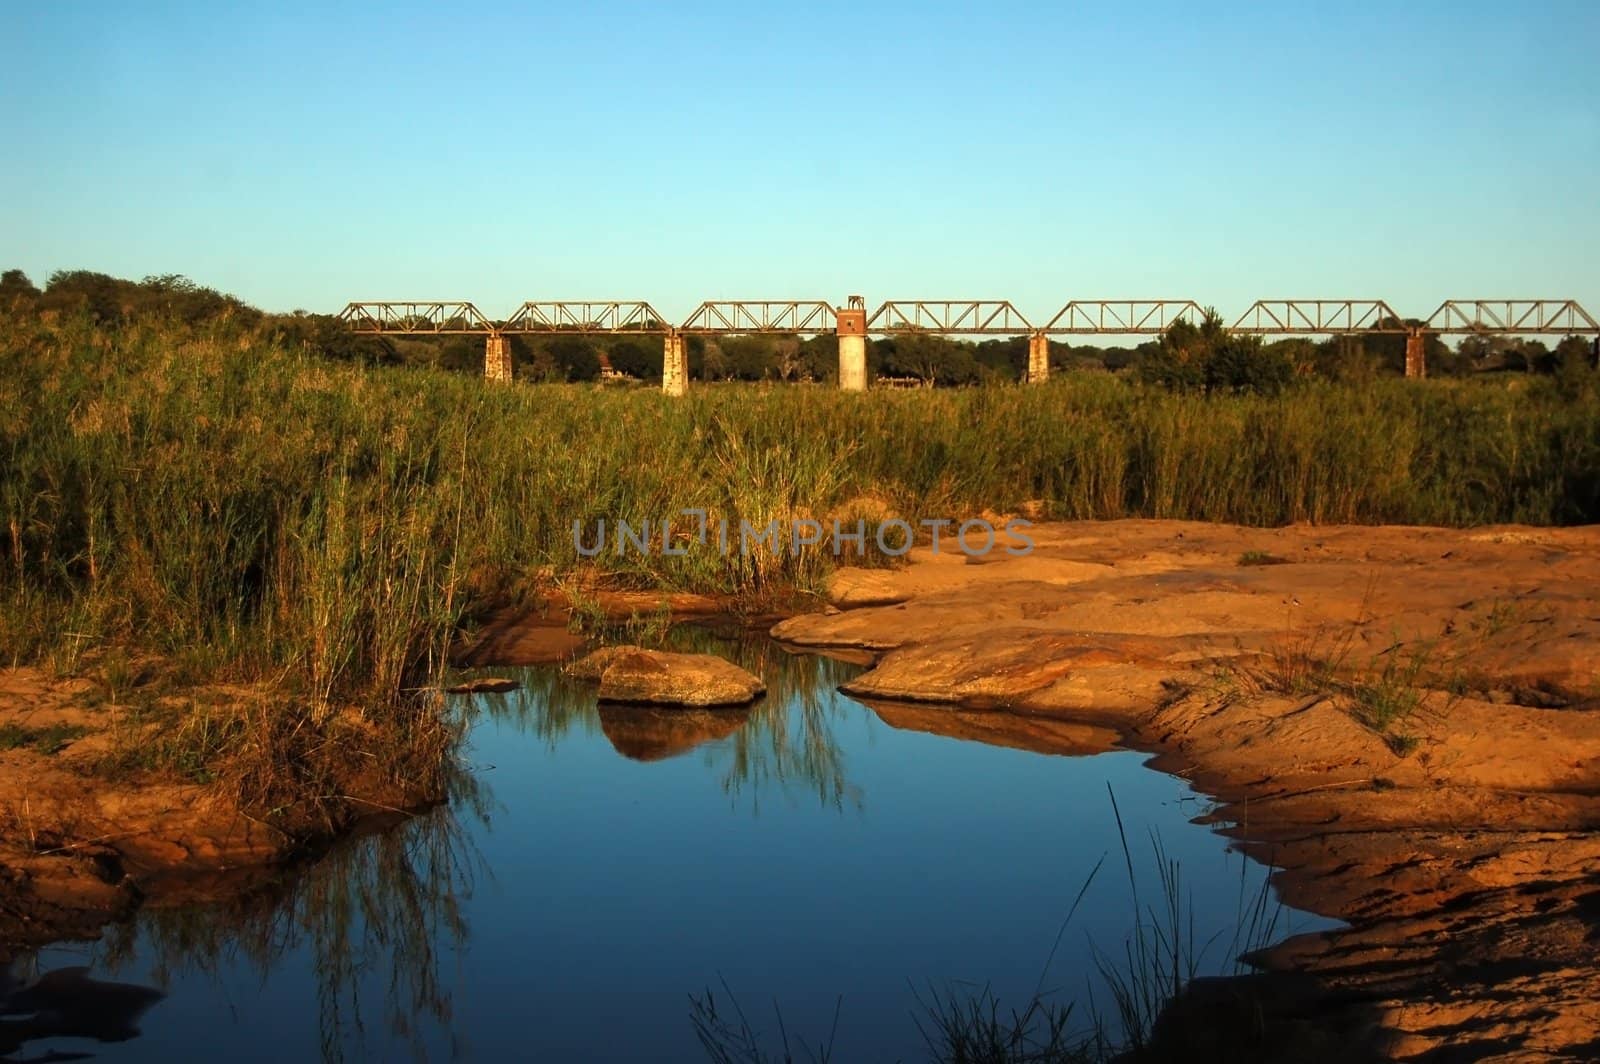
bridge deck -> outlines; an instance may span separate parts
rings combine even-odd
[[[768,333],[811,335],[834,332],[839,326],[839,312],[829,301],[814,300],[706,300],[680,324],[674,324],[645,300],[530,300],[505,319],[491,320],[471,302],[455,300],[364,301],[349,303],[339,316],[357,333],[403,335],[739,335]],[[1496,299],[1446,300],[1426,318],[1402,318],[1387,301],[1372,299],[1262,299],[1233,321],[1232,331],[1256,335],[1480,334],[1485,335],[1600,335],[1600,323],[1574,299]],[[1009,300],[975,299],[971,300],[887,300],[866,318],[866,332],[883,337],[916,333],[953,336],[1086,335],[1158,336],[1179,321],[1200,325],[1208,311],[1190,299],[1071,300],[1037,327]]]

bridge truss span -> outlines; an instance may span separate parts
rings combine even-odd
[[[1009,300],[890,300],[882,304],[867,321],[866,331],[877,334],[926,333],[949,335],[1015,335],[1034,332],[1034,328]]]
[[[1052,334],[1103,334],[1159,335],[1176,322],[1184,321],[1197,325],[1204,319],[1204,310],[1193,300],[1157,299],[1153,300],[1075,300],[1066,304],[1041,331]]]
[[[1234,332],[1256,335],[1363,334],[1405,334],[1409,331],[1399,315],[1384,300],[1364,299],[1263,299],[1253,304],[1231,327]]]
[[[834,331],[837,327],[837,311],[825,300],[708,300],[700,304],[677,330],[682,333],[703,335],[767,333],[816,334]]]
[[[339,317],[348,324],[352,332],[361,334],[444,335],[492,335],[497,330],[472,303],[467,301],[366,301],[349,303]]]
[[[1437,333],[1546,334],[1558,335],[1600,333],[1600,325],[1576,300],[1503,299],[1499,300],[1446,300],[1426,321],[1426,331]]]
[[[670,324],[649,302],[617,300],[538,300],[525,302],[506,322],[501,331],[509,333],[554,335],[562,334],[573,335],[605,334],[614,335],[664,334],[673,330]]]

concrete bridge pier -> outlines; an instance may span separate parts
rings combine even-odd
[[[1049,378],[1049,338],[1044,332],[1030,334],[1028,344],[1028,357],[1026,379],[1027,383],[1041,383]]]
[[[513,362],[508,338],[498,333],[489,335],[486,339],[485,356],[485,378],[490,381],[509,382],[513,379]]]
[[[662,389],[665,394],[671,396],[684,396],[688,388],[688,368],[683,336],[676,332],[669,332],[664,339],[664,352]]]
[[[1426,374],[1425,356],[1426,338],[1422,331],[1413,329],[1407,333],[1405,353],[1405,378],[1423,378]]]
[[[844,391],[862,392],[867,389],[866,344],[866,312],[863,296],[850,296],[846,307],[836,308],[837,324],[836,328],[839,356],[839,388]]]

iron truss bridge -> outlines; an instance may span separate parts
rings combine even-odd
[[[819,334],[837,330],[840,310],[826,300],[709,300],[701,303],[682,323],[673,323],[644,300],[537,300],[524,302],[508,319],[489,319],[471,301],[353,301],[339,314],[354,333],[376,335],[654,335]],[[1395,334],[1571,335],[1600,333],[1600,323],[1573,299],[1448,299],[1425,318],[1403,318],[1387,301],[1371,299],[1262,299],[1253,304],[1231,324],[1232,331],[1263,336]],[[1201,304],[1191,299],[1073,300],[1037,325],[1006,299],[887,300],[866,318],[866,332],[883,336],[926,334],[961,336],[1074,335],[1160,335],[1177,322],[1201,325],[1206,313]]]

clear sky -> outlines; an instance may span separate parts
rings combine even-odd
[[[1257,297],[1387,298],[1402,314],[1427,315],[1442,298],[1559,297],[1600,304],[1600,2],[984,4],[480,4],[470,16],[436,5],[0,2],[0,267],[21,266],[40,284],[56,268],[88,268],[128,277],[178,272],[272,310],[335,310],[351,299],[467,298],[495,317],[529,298],[644,298],[677,319],[702,298],[1008,298],[1039,320],[1071,298],[1193,298],[1236,314]]]

